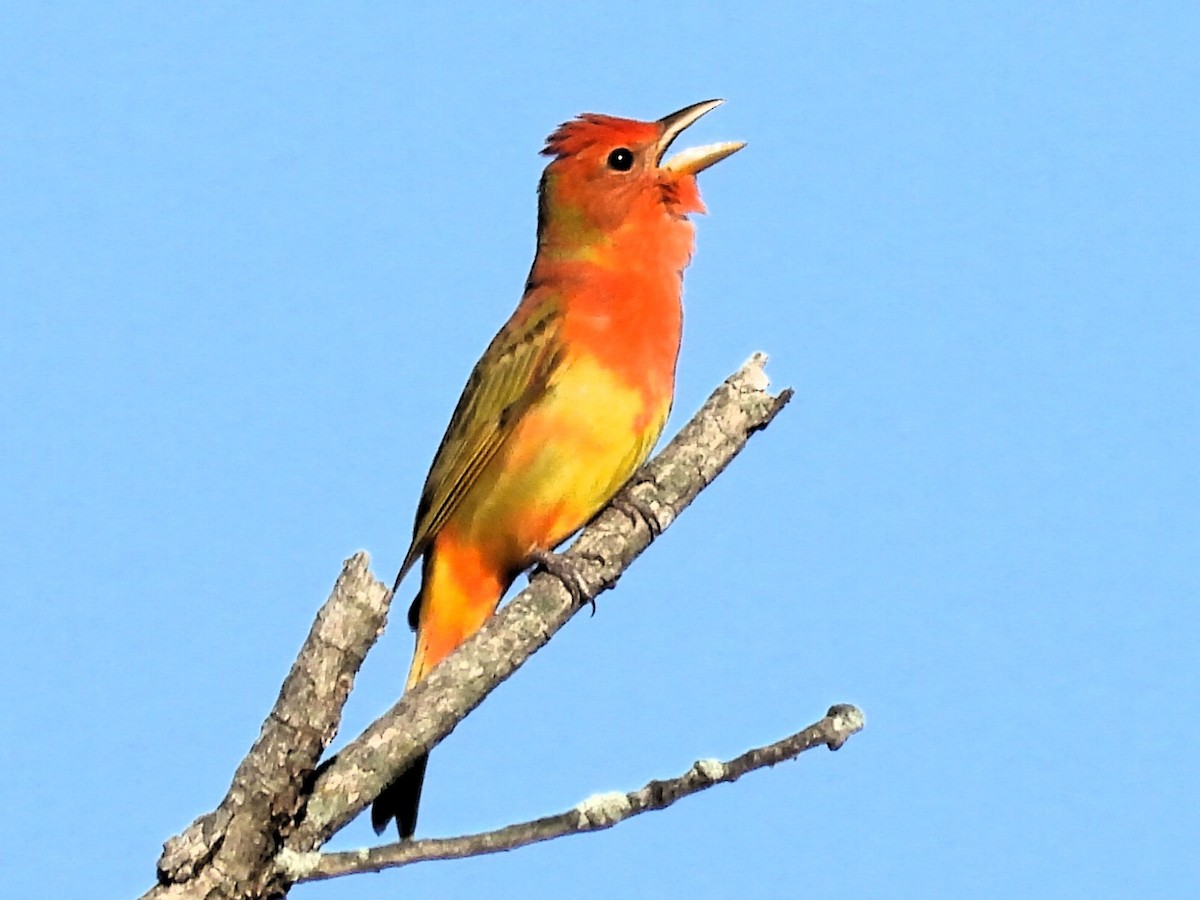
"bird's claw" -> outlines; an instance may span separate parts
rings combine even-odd
[[[640,521],[645,524],[653,540],[662,533],[662,526],[658,519],[657,515],[651,506],[631,492],[627,491],[612,499],[610,505],[630,518],[635,525]]]
[[[563,555],[547,550],[535,550],[530,558],[537,568],[558,578],[571,597],[574,606],[580,606],[586,601],[591,607],[591,615],[595,616],[596,604],[594,597],[588,595],[587,589],[582,577],[576,566]]]

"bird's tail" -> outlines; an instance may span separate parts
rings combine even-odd
[[[377,835],[385,831],[390,820],[395,819],[400,840],[410,839],[415,830],[418,811],[429,756],[426,752],[419,757],[381,792],[372,805],[371,812],[372,827]],[[418,631],[418,642],[406,684],[406,691],[423,678],[427,670],[432,667],[427,658],[427,644],[421,640],[421,635]],[[418,608],[420,597],[413,607]]]
[[[468,637],[475,633],[492,613],[511,580],[511,576],[499,576],[482,564],[478,550],[443,540],[425,566],[421,589],[410,613],[410,620],[417,632],[416,648],[406,684],[407,691],[424,678],[429,671]],[[419,757],[380,793],[372,805],[371,818],[375,833],[382,834],[390,820],[395,819],[401,841],[410,837],[415,831],[418,809],[428,761],[427,753]]]
[[[383,834],[390,820],[395,819],[400,839],[405,840],[411,837],[415,830],[418,810],[429,754],[425,753],[419,757],[399,776],[382,791],[373,803],[371,811],[371,821],[376,834]]]

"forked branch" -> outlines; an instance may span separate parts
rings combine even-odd
[[[419,755],[431,748],[581,608],[556,577],[543,574],[373,724],[329,761],[316,765],[339,725],[341,710],[363,657],[380,632],[391,597],[367,570],[365,553],[350,559],[330,599],[321,610],[255,746],[243,761],[222,804],[168,843],[159,864],[159,884],[144,897],[264,898],[284,896],[297,876],[296,859],[309,859],[330,837],[366,807],[389,781]],[[766,357],[758,353],[715,391],[669,445],[643,468],[612,505],[585,527],[563,558],[575,569],[584,601],[613,586],[621,573],[735,457],[753,433],[766,427],[791,397],[790,389],[771,395],[764,369]],[[634,795],[620,795],[630,804],[627,816],[656,806]],[[616,823],[600,817],[586,831]],[[698,768],[680,783],[703,776]],[[831,746],[836,738],[815,740]]]

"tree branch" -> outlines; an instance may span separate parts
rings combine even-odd
[[[220,806],[167,843],[159,865],[159,883],[142,900],[182,897],[251,898],[284,896],[293,880],[285,861],[316,850],[363,809],[416,757],[431,748],[564,624],[579,608],[561,581],[545,573],[532,577],[530,585],[371,726],[318,769],[315,764],[336,730],[342,706],[364,655],[383,627],[390,598],[385,587],[369,575],[365,553],[349,560],[281,690],[280,697]],[[790,390],[769,394],[763,354],[757,354],[717,389],[671,443],[641,470],[616,500],[584,529],[563,558],[575,568],[585,600],[615,585],[620,574],[732,460],[754,432],[763,429],[792,396]]]
[[[726,763],[713,759],[699,760],[683,775],[663,781],[651,781],[639,790],[626,793],[615,792],[595,795],[563,813],[501,828],[493,831],[454,838],[408,841],[355,851],[328,853],[281,853],[278,861],[294,882],[317,881],[348,874],[380,871],[422,861],[455,859],[501,852],[564,836],[602,830],[644,812],[666,808],[682,798],[722,783],[732,782],[751,771],[791,759],[819,745],[835,751],[865,726],[863,713],[851,705],[836,705],[817,723],[775,743],[748,751]]]
[[[159,885],[144,896],[157,898],[203,896],[242,896],[234,891],[259,884],[271,865],[278,846],[280,825],[295,817],[303,802],[302,791],[337,729],[343,707],[365,655],[383,629],[390,592],[370,575],[366,553],[359,553],[346,561],[327,602],[321,608],[256,742],[238,768],[228,792],[216,810],[197,819],[187,830],[167,842],[158,864]]]
[[[360,735],[339,752],[314,785],[305,819],[285,843],[298,853],[316,849],[363,810],[414,759],[432,748],[493,690],[551,638],[580,608],[558,578],[543,573],[532,578],[529,586]],[[768,393],[764,354],[757,354],[714,391],[698,413],[655,459],[644,467],[619,497],[653,517],[654,523],[609,506],[583,530],[562,558],[578,572],[578,585],[585,601],[612,587],[622,572],[738,454],[753,433],[766,427],[791,396],[790,388],[775,396]]]

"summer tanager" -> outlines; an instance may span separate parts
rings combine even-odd
[[[552,157],[540,181],[536,254],[520,304],[473,369],[427,476],[416,516],[412,541],[396,579],[396,587],[418,559],[423,559],[421,586],[408,614],[417,641],[406,687],[411,687],[485,622],[517,575],[590,520],[637,470],[659,437],[671,408],[682,321],[681,282],[693,249],[693,228],[686,215],[704,211],[694,175],[745,146],[736,141],[686,150],[662,161],[670,144],[686,128],[722,102],[713,100],[695,104],[652,123],[586,113],[551,134],[543,153]],[[424,755],[393,782],[374,803],[371,822],[378,833],[395,817],[401,839],[413,835],[427,759]]]

